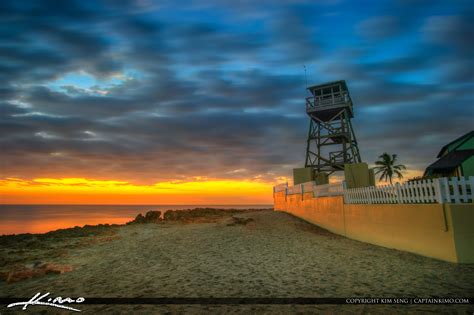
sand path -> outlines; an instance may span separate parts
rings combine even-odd
[[[170,223],[125,226],[119,229],[120,239],[73,250],[62,262],[76,266],[75,271],[59,275],[52,275],[10,284],[0,283],[0,296],[31,296],[38,291],[49,291],[57,295],[103,297],[318,297],[412,296],[416,297],[443,296],[474,296],[474,265],[457,265],[359,242],[335,235],[282,212],[261,211],[242,214],[236,216],[253,218],[254,222],[245,225],[227,226],[226,220],[215,223],[189,224]],[[117,312],[190,311],[194,312],[223,311],[223,307],[175,306],[90,306],[82,305],[82,309]],[[311,312],[317,309],[329,310],[321,306],[257,306],[235,307],[227,306],[226,311]],[[337,306],[340,311],[355,312],[375,310],[369,306]],[[461,310],[470,311],[473,307],[455,308],[449,305],[447,311]],[[418,306],[409,310],[436,310],[432,307]]]

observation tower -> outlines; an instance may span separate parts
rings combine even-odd
[[[361,159],[356,139],[351,122],[353,115],[353,104],[345,81],[343,80],[307,87],[312,96],[306,98],[306,112],[310,119],[310,123],[307,141],[305,168],[310,168],[314,171],[313,176],[320,173],[325,173],[327,176],[336,171],[344,171],[344,164],[355,163],[361,163]]]

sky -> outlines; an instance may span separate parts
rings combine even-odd
[[[251,1],[153,1],[149,0],[97,1],[4,1],[0,2],[0,168],[0,203],[118,203],[193,204],[272,203],[272,185],[291,179],[292,169],[304,165],[308,118],[305,112],[306,82],[311,85],[334,80],[346,80],[354,105],[353,125],[363,161],[372,165],[382,152],[397,153],[400,161],[408,167],[406,178],[421,175],[425,167],[434,161],[438,152],[443,145],[473,129],[474,99],[474,7],[471,1],[436,1],[414,0],[378,1],[323,0]]]

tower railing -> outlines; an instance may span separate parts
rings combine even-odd
[[[350,100],[349,96],[347,92],[337,92],[337,93],[319,96],[314,96],[306,97],[306,106],[307,110],[311,109],[315,109],[316,107],[331,106],[339,104],[341,104],[349,102]]]
[[[344,163],[345,160],[344,155],[344,151],[332,151],[334,152],[329,152],[329,157],[331,162],[334,163]]]

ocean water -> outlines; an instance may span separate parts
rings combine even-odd
[[[257,209],[266,208],[272,208],[272,205],[0,205],[0,235],[27,233],[43,233],[59,229],[77,226],[104,224],[123,224],[135,218],[138,213],[146,214],[144,213],[151,210],[158,210],[163,212],[167,210],[178,210],[207,207],[229,209],[229,208],[242,209],[246,209],[253,208]]]

